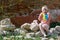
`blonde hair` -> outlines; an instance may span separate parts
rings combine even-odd
[[[48,8],[45,4],[43,7],[42,5],[42,12],[44,9],[48,10]]]

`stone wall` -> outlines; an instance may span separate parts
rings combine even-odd
[[[55,10],[50,10],[50,12],[52,16],[52,20],[55,21],[60,22],[60,9],[53,9]]]
[[[38,19],[38,17],[41,11],[39,10],[35,10],[31,12],[30,15],[24,16],[22,16],[11,18],[11,22],[16,25],[20,25],[26,23],[31,23],[34,19]],[[60,22],[60,9],[56,10],[50,10],[51,15],[52,19],[51,22]]]

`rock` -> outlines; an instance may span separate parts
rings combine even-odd
[[[56,26],[55,29],[57,31],[60,33],[60,26]]]
[[[10,35],[10,32],[8,31],[0,31],[0,35],[4,36],[9,35]]]
[[[17,38],[22,38],[24,36],[20,35],[18,36],[15,37]]]
[[[30,24],[29,23],[25,23],[21,25],[21,29],[31,30],[30,29]]]
[[[50,38],[49,40],[54,40],[54,38]]]
[[[20,28],[18,28],[14,30],[14,33],[15,35],[20,34]]]
[[[55,29],[55,33],[58,35],[60,35],[60,26],[56,26]]]
[[[10,18],[6,18],[2,20],[1,19],[0,24],[4,25],[9,24],[11,23]]]
[[[36,40],[36,38],[34,37],[31,38],[34,40]]]
[[[24,37],[22,35],[18,35],[16,36],[10,36],[9,38],[12,40],[18,40],[19,38],[19,40]]]
[[[48,38],[43,38],[40,40],[48,40]]]
[[[14,40],[14,37],[16,36],[10,36],[10,39],[13,40]]]
[[[10,32],[8,31],[2,31],[2,34],[3,36],[10,35]]]
[[[31,24],[30,29],[35,32],[40,28],[38,28],[38,24],[37,20],[33,20],[33,22]]]
[[[3,31],[0,31],[0,35],[4,34],[3,33]]]
[[[57,37],[58,35],[58,33],[55,28],[51,28],[50,31],[51,36],[53,37]]]
[[[50,28],[50,32],[51,34],[55,33],[55,28]]]
[[[35,33],[35,36],[42,36],[42,33],[39,31]]]
[[[23,35],[24,35],[28,32],[24,30],[20,30],[20,34]]]
[[[3,40],[10,40],[10,38],[4,37]]]
[[[10,38],[14,38],[14,36],[10,36]]]
[[[7,31],[3,31],[3,35],[6,35],[7,33]]]
[[[35,33],[33,32],[29,33],[26,33],[32,37],[35,36]]]
[[[57,40],[60,40],[60,36],[59,35]]]
[[[14,30],[15,29],[15,25],[12,24],[9,18],[6,18],[0,21],[0,30]]]
[[[29,38],[33,38],[28,34],[26,34],[25,38],[24,36],[25,39]]]
[[[25,35],[28,31],[23,29],[18,28],[14,30],[14,33],[17,34]]]

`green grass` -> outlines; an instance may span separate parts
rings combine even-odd
[[[1,34],[0,36],[0,40],[3,40],[3,36]]]
[[[11,38],[12,34],[11,36],[8,35],[4,37],[10,38],[10,40],[14,39],[15,40],[34,40],[31,38],[24,38],[24,36],[22,37],[15,37],[18,35],[12,35],[15,36]],[[37,36],[33,38],[35,38],[35,40],[41,40],[41,37]],[[48,39],[53,38],[56,40],[56,37],[55,36],[51,36],[49,37],[48,38]],[[3,40],[3,37],[5,36],[0,35],[0,40]]]

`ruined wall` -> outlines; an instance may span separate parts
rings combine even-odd
[[[47,5],[51,9],[51,11],[55,9],[60,9],[60,0],[22,0],[23,1],[19,0],[17,1],[17,0],[0,0],[0,20],[6,18],[6,17],[9,17],[10,18],[11,17],[11,21],[12,21],[12,23],[17,24],[17,25],[20,25],[26,22],[33,22],[31,20],[37,19],[38,14],[37,13],[41,13],[37,11],[37,12],[35,12],[32,14],[32,17],[30,17],[31,16],[30,14],[31,14],[32,10],[34,10],[34,9],[40,9],[41,10],[41,8],[43,5]],[[56,19],[56,21],[60,21],[60,15],[59,14],[60,14],[60,11],[59,14],[53,13],[53,15],[55,18],[53,20],[55,20]],[[22,16],[22,15],[25,15],[25,12],[27,14],[28,13],[28,16]],[[16,15],[18,15],[17,17]],[[56,18],[56,16],[58,17]],[[52,11],[55,12],[55,11]],[[58,16],[57,15],[58,15]],[[26,19],[25,19],[26,18]]]
[[[38,20],[38,17],[41,11],[42,10],[35,10],[31,12],[30,15],[25,16],[21,16],[17,17],[19,16],[12,18],[11,19],[12,23],[19,26],[25,23],[30,23],[34,20],[36,20],[34,19]],[[50,10],[51,15],[52,19],[51,22],[60,22],[60,10],[58,9],[56,10]]]
[[[53,9],[55,10],[50,10],[51,16],[53,21],[55,21],[60,22],[60,9]]]

